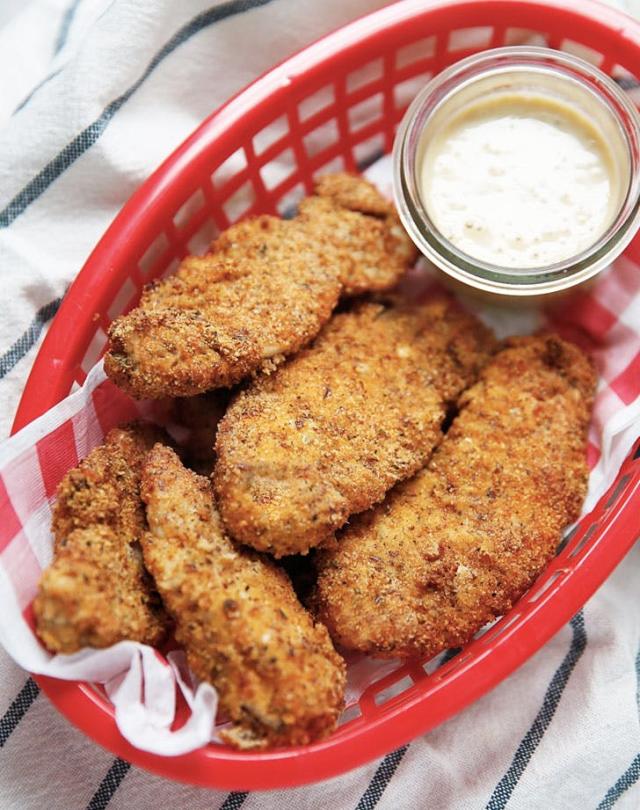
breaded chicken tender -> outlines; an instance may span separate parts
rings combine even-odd
[[[118,386],[136,398],[191,396],[214,388],[230,386],[259,369],[269,370],[312,340],[329,318],[342,293],[386,289],[394,285],[415,257],[415,251],[391,207],[367,181],[345,175],[338,179],[321,181],[319,188],[321,195],[310,199],[303,213],[292,221],[262,216],[240,222],[221,235],[204,257],[187,256],[174,276],[146,288],[138,307],[129,314],[115,320],[110,329],[110,347],[105,359],[105,371]],[[365,213],[344,207],[342,201],[355,206],[362,197]]]
[[[334,649],[326,629],[301,606],[285,573],[264,557],[236,547],[225,535],[213,502],[209,481],[184,468],[171,449],[157,444],[147,459],[142,478],[142,496],[146,504],[150,531],[142,540],[145,562],[154,577],[165,604],[176,623],[176,640],[184,647],[190,667],[198,677],[213,684],[219,692],[220,706],[233,722],[233,727],[224,733],[225,740],[238,748],[258,748],[305,744],[330,734],[342,709],[345,684],[345,663]]]
[[[218,427],[214,484],[219,508],[228,531],[238,541],[278,556],[305,552],[323,542],[353,514],[365,510],[383,498],[387,490],[422,467],[441,437],[441,427],[448,406],[474,378],[494,344],[491,334],[471,316],[459,310],[446,298],[415,306],[366,303],[333,318],[314,343],[271,375],[258,378],[232,402]]]
[[[483,371],[479,382],[461,397],[461,411],[425,470],[393,490],[382,504],[355,519],[332,546],[318,553],[318,582],[314,602],[320,619],[327,624],[334,640],[348,648],[383,657],[430,657],[447,648],[465,644],[484,624],[507,612],[555,553],[563,528],[578,517],[587,488],[586,439],[596,378],[590,362],[577,347],[554,336],[511,338]]]
[[[151,581],[143,565],[139,540],[146,527],[144,508],[139,495],[140,474],[144,458],[149,449],[165,435],[153,426],[132,425],[111,430],[102,445],[93,450],[76,468],[68,472],[59,485],[52,523],[55,544],[53,562],[43,573],[34,605],[37,633],[50,651],[72,653],[84,647],[104,648],[124,639],[129,639],[155,645],[166,633],[167,619]]]
[[[404,230],[393,205],[382,196],[371,183],[347,174],[335,174],[322,177],[316,185],[315,195],[303,200],[300,206],[299,219],[322,245],[326,255],[333,265],[341,268],[341,279],[345,295],[357,295],[362,293],[387,290],[396,284],[401,273],[415,262],[417,255],[416,248]]]
[[[137,308],[127,315],[115,320],[110,329],[110,348],[105,359],[105,369],[110,378],[124,391],[137,398],[161,398],[167,396],[190,396],[218,387],[230,386],[257,369],[278,364],[284,355],[296,351],[314,337],[329,317],[338,300],[342,287],[335,267],[328,264],[296,224],[266,215],[232,227],[221,237],[227,248],[217,248],[203,257],[191,256],[184,259],[176,274],[146,289]]]
[[[324,175],[316,182],[313,195],[302,200],[296,219],[288,222],[289,233],[293,228],[298,229],[300,237],[313,247],[324,263],[335,269],[342,285],[341,294],[348,296],[369,292],[384,292],[395,286],[406,269],[415,263],[417,250],[401,224],[394,206],[378,192],[375,186],[363,178],[344,173]],[[211,248],[213,252],[240,259],[255,236],[253,221],[249,219],[228,230],[215,241]]]

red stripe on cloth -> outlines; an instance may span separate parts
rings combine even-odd
[[[550,312],[550,323],[555,331],[562,337],[576,343],[588,351],[602,345],[608,333],[617,321],[616,316],[591,294],[579,294],[560,308]]]
[[[113,427],[135,418],[138,414],[136,406],[130,398],[116,387],[110,380],[106,380],[97,387],[92,393],[92,399],[97,418],[104,435]]]
[[[33,608],[33,600],[31,600],[22,611],[23,618],[32,631],[36,632],[35,631],[36,624],[35,615]]]
[[[22,529],[22,525],[10,500],[5,483],[0,474],[0,551],[2,551],[18,533]]]
[[[0,562],[7,574],[12,584],[20,609],[24,610],[31,602],[35,596],[42,569],[29,543],[20,531],[11,542],[0,552]]]
[[[34,445],[26,449],[3,468],[4,479],[6,490],[12,506],[22,525],[26,524],[46,499],[41,473],[40,462]]]
[[[630,364],[640,348],[640,341],[636,331],[619,320],[612,328],[607,336],[607,342],[605,346],[594,353],[598,363],[598,370],[601,377],[609,383],[617,378]]]
[[[77,465],[78,461],[72,421],[67,421],[37,442],[36,447],[46,494],[49,499],[53,496],[59,483],[66,472]]]
[[[574,322],[582,327],[591,337],[599,342],[601,341],[617,321],[617,317],[607,308],[602,303],[592,296],[587,296],[583,301],[578,312],[568,314],[573,314]]]
[[[597,464],[600,458],[601,454],[600,449],[596,445],[591,442],[589,442],[587,449],[587,462],[590,470],[593,470]]]
[[[622,401],[627,405],[637,399],[640,395],[640,350],[625,370],[614,379],[610,384],[611,389],[615,391]]]
[[[620,314],[626,309],[640,289],[640,271],[637,265],[625,255],[616,261],[614,268],[603,276],[596,289],[595,294],[611,311]]]
[[[600,447],[605,427],[609,419],[624,407],[620,397],[608,385],[600,388],[596,395],[592,420],[589,432],[589,442],[596,447]]]

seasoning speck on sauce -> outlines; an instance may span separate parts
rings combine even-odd
[[[608,146],[596,128],[578,109],[550,97],[538,95],[509,94],[478,101],[457,112],[424,143],[420,175],[422,199],[431,220],[445,238],[469,256],[494,265],[522,269],[549,265],[575,256],[595,243],[612,223],[621,202],[621,184],[616,175],[614,159]]]

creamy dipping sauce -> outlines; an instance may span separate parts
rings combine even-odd
[[[421,198],[431,220],[441,234],[460,250],[472,257],[499,266],[521,269],[549,265],[573,257],[596,242],[613,221],[622,201],[622,187],[610,149],[598,131],[580,111],[549,96],[510,94],[496,96],[470,104],[439,128],[424,145],[419,177]]]

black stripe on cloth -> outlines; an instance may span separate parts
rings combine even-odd
[[[54,47],[54,55],[57,55],[62,49],[67,41],[70,29],[77,10],[80,4],[81,0],[74,0],[64,13]]]
[[[551,722],[570,677],[586,648],[587,640],[583,610],[571,619],[572,638],[568,652],[555,673],[548,687],[541,707],[532,725],[522,740],[507,771],[496,787],[487,805],[485,810],[504,810],[518,782]]]
[[[119,786],[129,771],[131,767],[130,763],[118,758],[116,758],[103,779],[95,793],[87,805],[87,810],[105,810]]]
[[[384,150],[376,150],[372,155],[357,163],[358,170],[362,172],[371,166],[384,156]]]
[[[619,77],[614,79],[621,89],[627,91],[639,88],[640,86],[640,82],[634,77]]]
[[[383,758],[366,790],[360,799],[355,810],[372,810],[375,808],[392,778],[397,768],[408,749],[409,745],[407,744],[392,752]]]
[[[408,744],[385,756],[379,766],[365,792],[359,800],[356,810],[371,810],[377,805],[385,790],[389,782],[392,778],[400,762],[404,756],[409,746]],[[445,652],[437,668],[439,668],[450,661],[461,652],[461,648],[451,648]]]
[[[32,89],[28,94],[13,111],[12,115],[14,115],[24,108],[41,88],[54,78],[62,71],[62,67],[47,76],[32,88]]]
[[[408,748],[407,744],[384,757],[365,792],[359,801],[356,810],[369,810],[376,806],[405,753]],[[249,794],[245,793],[230,793],[219,810],[236,810],[242,805]],[[439,668],[460,653],[460,648],[452,648],[443,655],[442,660],[439,664]]]
[[[230,792],[218,810],[239,810],[243,805],[249,794],[248,792]]]
[[[597,810],[611,810],[620,797],[640,779],[640,752],[632,761],[630,766],[607,792],[604,798],[597,806]]]
[[[449,648],[445,653],[442,658],[442,659],[438,665],[438,668],[442,667],[442,666],[450,661],[454,658],[461,652],[461,648]]]
[[[29,678],[0,720],[0,748],[3,747],[28,710],[35,700],[39,693],[40,689],[32,678]]]
[[[384,757],[376,771],[370,783],[358,803],[356,810],[371,810],[377,805],[385,790],[389,782],[392,778],[400,762],[404,756],[409,746],[408,744],[392,752]],[[454,658],[461,651],[460,648],[452,648],[446,651],[438,665],[438,669]]]
[[[2,379],[27,353],[36,343],[46,323],[51,320],[58,310],[63,298],[57,298],[40,308],[28,328],[0,358],[0,379]]]
[[[230,0],[196,15],[193,19],[178,30],[154,56],[140,77],[122,94],[107,105],[97,119],[83,130],[60,151],[9,203],[0,213],[0,228],[6,228],[49,188],[48,187],[58,178],[99,139],[116,113],[133,95],[162,62],[177,48],[203,29],[227,18],[273,2],[275,0]]]
[[[610,789],[606,793],[603,799],[598,806],[596,810],[610,810],[622,795],[640,779],[640,753],[638,753],[632,761],[630,765]],[[635,662],[637,682],[636,697],[636,702],[639,713],[640,711],[640,651],[639,649]]]

